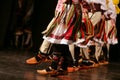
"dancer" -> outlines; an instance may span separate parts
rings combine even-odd
[[[47,40],[43,40],[43,41],[36,56],[30,58],[26,60],[26,63],[29,64],[37,64],[41,62],[42,61],[44,61],[49,58],[49,54],[51,53],[49,53],[53,44],[52,44],[48,41]],[[55,18],[57,18],[58,15],[62,9],[62,4],[63,6],[62,1],[63,0],[58,0],[58,1],[55,11],[55,16],[48,25],[46,29],[47,30],[45,30],[41,33],[44,34],[47,32],[48,32],[48,31],[50,28],[52,23],[54,22]]]
[[[46,34],[47,31],[47,35],[49,31],[51,30],[51,27],[53,25],[53,23],[55,23],[55,20],[57,20],[57,17],[59,20],[60,18],[58,18],[58,15],[60,15],[62,17],[61,15],[63,15],[62,10],[63,9],[63,3],[62,0],[58,0],[58,3],[56,7],[56,10],[55,10],[55,17],[51,21],[49,24],[46,30],[41,33]],[[43,55],[42,53],[46,53],[47,50],[50,43],[49,41],[45,40],[43,42],[40,48],[40,52]],[[27,64],[36,64],[36,63],[39,63],[39,61],[42,60],[39,58],[39,54],[36,57],[33,57],[27,60],[26,61]],[[73,51],[74,49],[72,49],[71,47],[74,47],[74,45],[72,44],[69,45],[69,49],[70,49],[71,54],[73,55],[74,54],[74,51]],[[66,44],[70,44],[66,42]],[[79,25],[78,23],[77,25]],[[62,32],[60,32],[61,34]],[[76,21],[79,22],[79,21]],[[75,33],[72,33],[75,34]],[[44,49],[42,50],[42,49]],[[65,6],[64,6],[65,7]],[[61,30],[60,30],[61,31]],[[73,35],[74,36],[74,35]],[[69,41],[70,41],[70,40]],[[63,41],[64,42],[64,41]],[[59,44],[59,43],[58,43]],[[42,57],[41,57],[42,58]],[[37,59],[36,59],[37,58]]]
[[[104,18],[105,22],[105,26],[103,32],[104,35],[100,37],[104,39],[100,39],[104,42],[103,47],[103,52],[102,55],[101,53],[102,57],[99,61],[99,64],[103,65],[104,64],[108,64],[109,62],[109,49],[110,45],[114,45],[118,43],[117,35],[116,22],[117,13],[116,10],[115,5],[114,5],[112,0],[106,0],[107,10],[104,14],[105,20]],[[106,38],[103,38],[104,37]]]
[[[94,37],[98,36],[96,35],[97,33],[95,32],[100,32],[99,29],[97,31],[96,27],[97,25],[100,21],[103,13],[107,10],[106,7],[106,1],[104,0],[83,0],[83,6],[84,10],[88,12],[89,19],[90,19],[94,27],[93,34],[94,32],[94,36],[92,40],[93,41],[90,41],[88,45],[90,47],[85,48],[81,48],[81,53],[85,56],[83,60],[82,64],[89,67],[97,67],[98,65],[98,56],[97,55],[101,53],[101,49],[103,49],[99,46],[101,46],[101,43],[99,43],[95,41],[94,42]],[[99,25],[98,28],[100,28]]]
[[[51,25],[52,26],[48,28],[50,29],[45,34],[43,38],[46,40],[48,40],[50,42],[58,45],[59,44],[63,46],[65,45],[69,45],[71,46],[68,48],[72,51],[73,48],[70,48],[72,46],[74,46],[74,44],[73,44],[76,40],[76,36],[75,36],[78,32],[78,30],[80,26],[82,16],[81,7],[79,3],[81,3],[77,0],[76,1],[72,0],[74,1],[70,0],[63,1],[65,0],[63,0],[62,3],[63,4],[62,9]],[[64,52],[60,50],[60,51],[58,50],[57,52],[53,52],[52,58],[52,62],[51,66],[50,66],[47,68],[42,70],[38,70],[36,71],[40,74],[58,74],[56,75],[62,74],[61,72],[65,73],[66,69],[67,71],[67,66],[64,66],[68,63],[66,63],[66,59],[67,55],[66,56]],[[58,69],[58,64],[60,60],[61,57],[63,57],[63,60],[59,68]],[[56,48],[58,49],[62,49],[62,47],[60,48]],[[57,45],[56,47],[58,47]],[[63,56],[60,56],[61,55]]]

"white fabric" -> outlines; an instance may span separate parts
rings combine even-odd
[[[88,14],[91,21],[94,27],[101,19],[101,12],[95,12],[94,14],[91,12],[88,13]]]
[[[94,3],[101,4],[101,9],[103,10],[107,10],[106,1],[107,0],[84,0],[89,3]]]
[[[90,3],[94,2],[92,3],[99,3],[100,0],[86,0],[86,2]]]
[[[43,53],[47,53],[50,47],[50,45],[51,43],[44,39],[44,40],[39,50]]]
[[[75,3],[79,3],[79,0],[71,0]]]
[[[59,12],[62,10],[63,3],[62,0],[58,0],[56,7],[56,9],[55,10]]]
[[[80,53],[83,55],[85,59],[90,59],[88,51],[89,48],[87,47],[85,48],[80,48]]]
[[[69,46],[69,50],[71,54],[73,61],[75,61],[75,54],[74,50],[75,48],[74,44],[70,44]]]
[[[113,4],[112,0],[109,0],[108,4],[106,4],[107,6],[107,10],[104,14],[106,18],[108,18],[108,14],[110,14],[110,18],[114,19],[116,22],[116,18],[117,14],[115,9],[115,5]]]
[[[112,0],[109,0],[108,7],[108,11],[106,12],[111,13],[113,13],[109,16],[113,19],[116,20],[116,14],[115,5],[114,5]]]

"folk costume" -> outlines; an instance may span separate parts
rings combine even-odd
[[[93,29],[94,36],[90,42],[89,40],[89,47],[85,48],[81,48],[81,52],[85,57],[83,58],[87,59],[83,62],[86,64],[85,62],[89,62],[89,60],[91,65],[91,61],[92,61],[96,63],[98,63],[98,58],[97,60],[98,56],[97,55],[101,53],[102,47],[101,49],[101,44],[95,41],[95,39],[97,35],[96,31],[97,32],[100,32],[99,29],[96,28],[97,24],[101,21],[101,19],[103,12],[107,11],[106,10],[106,6],[105,2],[107,1],[104,0],[83,0],[84,2],[84,6],[83,4],[84,10],[85,8],[87,12],[88,10],[88,14],[89,18],[91,21],[94,27],[94,31]],[[90,49],[91,47],[96,48],[94,49]],[[97,65],[92,65],[93,67]],[[97,26],[99,27],[97,28],[101,28],[99,26]]]
[[[73,34],[77,33],[75,31],[78,29],[76,25],[79,25],[79,22],[81,18],[81,9],[77,1],[77,0],[73,2],[71,1],[62,2],[62,0],[59,0],[55,11],[55,16],[48,25],[47,29],[41,33],[45,34],[44,38],[50,34],[51,31],[52,33],[52,29],[53,30],[58,34],[57,35],[61,35],[58,33],[60,33],[62,32],[57,33],[57,30],[56,32],[53,28],[57,29],[55,28],[57,28],[57,24],[61,23],[60,24],[60,26],[63,26],[61,27],[58,26],[58,30],[60,28],[60,31],[64,32],[61,29],[62,28],[64,29],[65,28],[66,30],[68,25],[70,26],[71,24],[72,26],[68,28],[68,31],[65,31],[67,32],[63,34],[67,34],[69,35],[68,33],[70,31],[71,32],[72,28],[76,29],[75,30],[74,32],[73,30],[73,33],[71,33],[70,32],[70,38],[72,34],[72,36],[73,37],[75,36]],[[51,42],[46,39],[45,38],[40,48],[40,50],[37,56],[31,58],[27,60],[26,59],[26,63],[31,64],[36,64],[40,62],[42,61],[40,60],[46,60],[47,54],[48,50],[49,51],[51,44]],[[57,52],[53,52],[52,57],[52,63],[50,67],[48,68],[46,69],[48,70],[42,70],[42,73],[41,70],[37,70],[37,72],[43,74],[44,72],[46,73],[48,73],[46,72],[50,70],[51,72],[51,68],[55,70],[56,70],[58,66],[58,61],[59,63],[61,53]],[[62,23],[63,23],[66,22],[65,27],[64,27]],[[53,43],[52,41],[53,45],[55,43],[56,45],[56,43],[56,42]],[[70,39],[72,40],[75,38],[72,38]],[[72,51],[70,47],[69,49]],[[57,43],[58,45],[59,44],[61,43]],[[67,18],[66,19],[66,20],[63,19]],[[72,17],[73,19],[73,20],[71,19]],[[65,43],[68,44],[70,43]],[[56,26],[54,26],[55,24]]]
[[[56,44],[60,44],[65,45],[63,44],[70,45],[69,48],[72,52],[74,49],[74,44],[78,38],[78,33],[80,30],[80,24],[82,21],[82,16],[81,7],[79,3],[80,3],[79,0],[67,0],[67,1],[63,3],[59,6],[58,4],[56,8],[57,11],[55,11],[55,16],[51,21],[46,30],[48,31],[46,33],[45,31],[43,38],[51,43]],[[58,52],[54,52],[53,57],[52,63],[51,66],[46,69],[41,70],[37,70],[38,73],[43,74],[49,74],[49,72],[54,71],[56,72],[56,70],[58,74],[59,73],[57,69],[59,60],[60,60],[60,53]],[[63,66],[65,65],[63,65],[61,67],[60,69],[59,67],[60,71],[63,70],[61,69],[66,70],[65,67],[62,67]],[[63,64],[64,64],[67,61],[63,61]],[[60,12],[59,10],[58,8],[60,8]],[[81,37],[80,35],[79,39]],[[62,4],[62,8],[61,6]]]
[[[26,60],[26,63],[29,64],[37,64],[41,62],[41,60],[44,61],[42,60],[46,60],[49,54],[49,50],[50,51],[53,44],[52,44],[48,41],[47,40],[43,40],[43,41],[39,49],[39,51],[37,55]],[[57,5],[55,11],[55,15],[56,17],[61,10],[63,5],[62,0],[58,0]],[[47,28],[45,28],[47,29],[43,31],[42,34],[46,34],[44,33],[48,32],[49,29],[51,25],[54,21],[56,19],[53,18],[50,23],[49,23]]]
[[[117,13],[116,12],[115,6],[112,1],[113,0],[106,0],[107,9],[106,13],[105,11],[103,15],[105,16],[105,20],[104,18],[100,20],[102,20],[102,24],[101,22],[99,26],[100,26],[100,32],[98,32],[99,37],[97,37],[97,41],[103,43],[113,44],[117,44],[118,43],[117,39],[116,35],[117,37],[117,31],[115,25]],[[111,24],[111,28],[110,26]]]
[[[116,10],[115,5],[114,5],[112,0],[106,0],[107,10],[104,14],[105,16],[105,27],[103,31],[103,33],[104,35],[100,37],[104,37],[103,36],[106,38],[103,38],[104,45],[103,46],[103,55],[102,53],[103,57],[102,63],[103,62],[109,62],[109,49],[110,45],[114,45],[118,43],[117,35],[116,22],[117,13]],[[106,50],[105,52],[105,48],[106,46]]]
[[[118,43],[117,36],[117,32],[115,22],[116,24],[116,13],[115,6],[112,1],[113,0],[106,0],[106,6],[107,4],[106,9],[107,9],[104,13],[103,11],[103,15],[100,21],[97,25],[96,27],[99,29],[94,38],[94,39],[97,43],[101,43],[97,46],[99,46],[99,48],[96,47],[96,51],[95,55],[97,60],[98,60],[98,61],[100,65],[102,61],[102,64],[108,64],[109,56],[109,48],[111,43],[113,45]]]
[[[75,4],[68,3],[63,5],[62,10],[61,12],[57,13],[58,15],[53,18],[54,20],[51,24],[48,31],[45,34],[43,38],[51,42],[51,43],[62,44],[74,44],[80,47],[83,47],[87,45],[88,41],[89,37],[88,39],[89,34],[92,34],[88,31],[94,30],[92,28],[93,27],[89,20],[87,18],[89,17],[84,16],[84,20],[82,14],[82,10],[80,10],[80,6],[77,6],[81,3],[77,4],[75,3],[79,0],[73,0],[75,1],[71,2]],[[90,27],[87,27],[87,24],[90,24],[91,25],[91,29]],[[85,44],[82,43],[86,42],[85,43]]]

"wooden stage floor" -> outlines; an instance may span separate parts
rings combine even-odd
[[[45,66],[35,65],[27,65],[25,62],[25,60],[29,58],[35,54],[28,52],[30,51],[14,50],[1,50],[0,53],[0,80],[120,80],[120,63],[118,62],[112,62],[108,65],[102,66],[98,66],[100,67],[90,69],[80,70],[76,72],[70,73],[68,73],[68,75],[53,77],[47,76],[49,75],[44,76],[37,73],[37,72],[35,71],[41,67],[42,68]]]

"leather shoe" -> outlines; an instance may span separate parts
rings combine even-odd
[[[61,75],[67,75],[68,74],[67,70],[55,70],[50,67],[49,68],[41,70],[37,70],[38,73],[42,75],[49,75],[53,77]]]
[[[40,54],[39,54],[35,56],[26,60],[26,63],[29,64],[37,64],[41,62],[41,61],[45,61],[47,58],[45,55],[44,57]]]
[[[37,58],[33,57],[26,60],[27,65],[28,64],[38,64],[39,62],[35,59]]]

